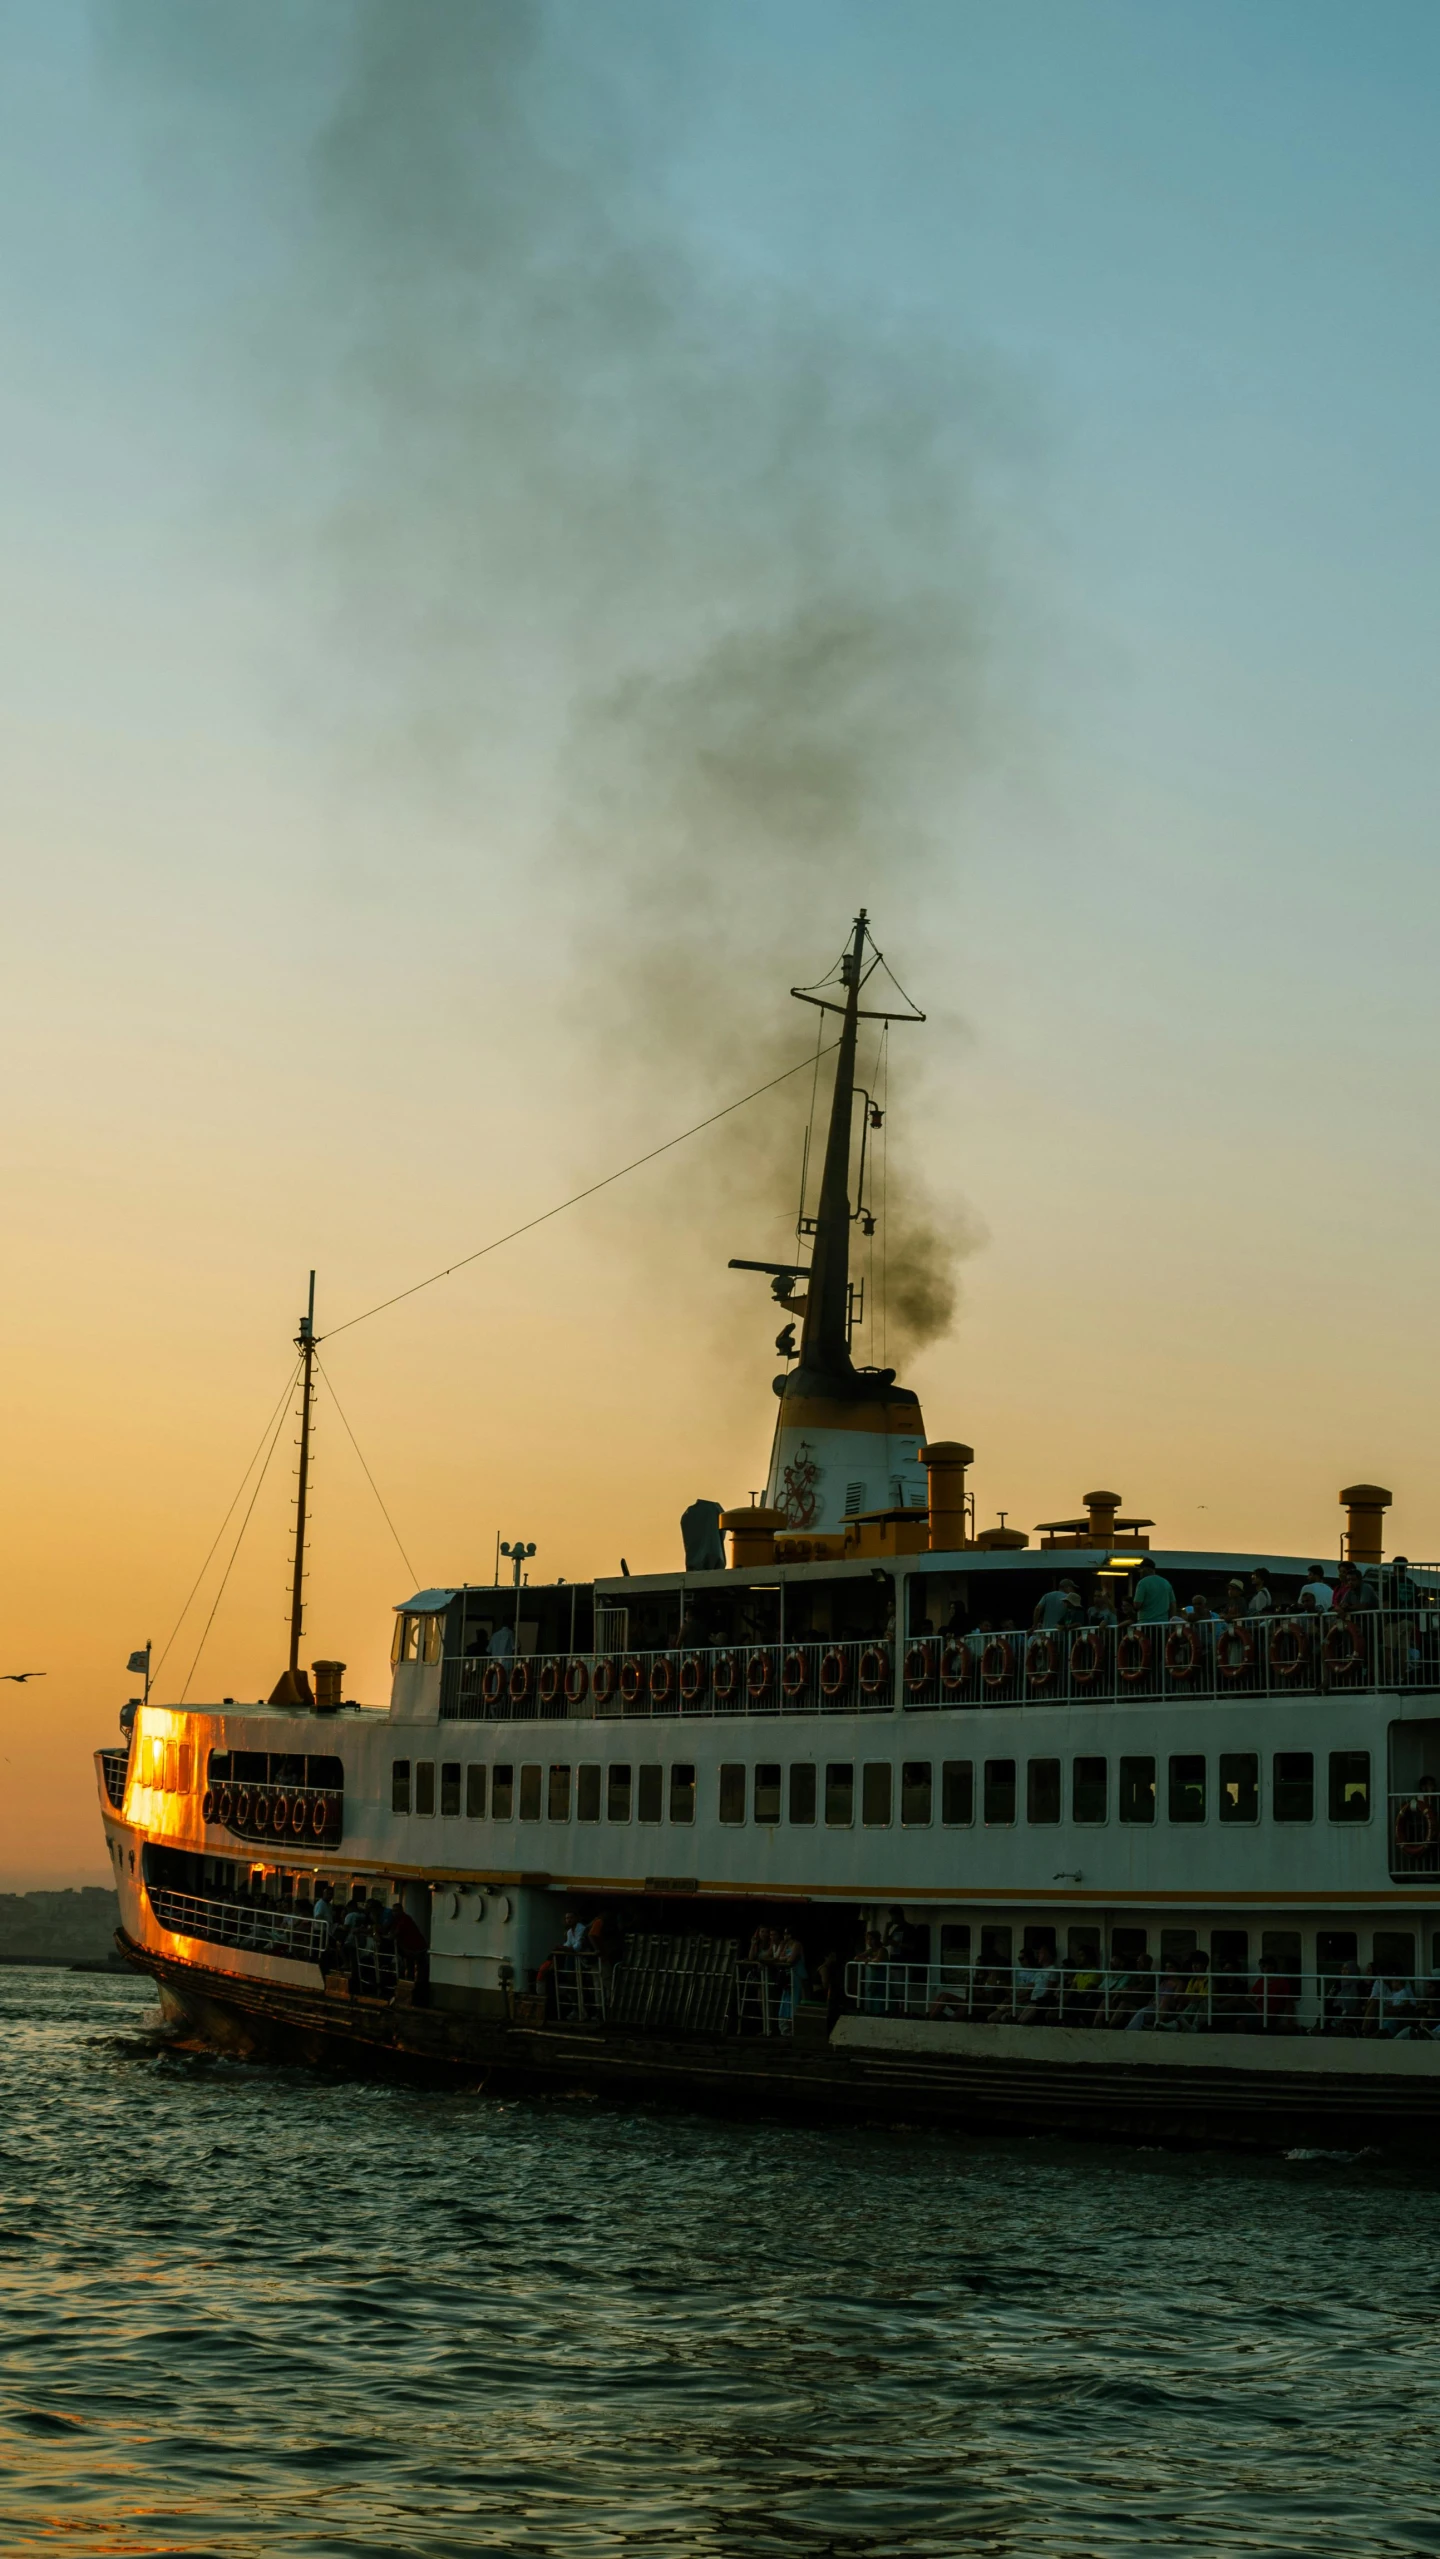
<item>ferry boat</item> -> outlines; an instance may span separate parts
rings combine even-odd
[[[785,1322],[768,1479],[758,1502],[691,1505],[676,1569],[572,1583],[528,1580],[533,1549],[517,1540],[509,1580],[418,1590],[396,1604],[388,1706],[345,1702],[340,1662],[301,1663],[315,1297],[298,1335],[301,1442],[289,1664],[265,1702],[133,1703],[124,1745],[96,1753],[100,1808],[121,1907],[120,1947],[190,2030],[237,2048],[540,2087],[668,2094],[749,2110],[807,2107],[896,2121],[1296,2144],[1430,2137],[1440,2116],[1440,1569],[1385,1554],[1386,1487],[1345,1487],[1340,1559],[1166,1546],[1107,1489],[1035,1528],[977,1527],[968,1444],[928,1438],[916,1396],[854,1355],[851,1235],[870,1218],[864,1150],[879,1107],[856,1077],[861,1023],[900,1017],[863,913],[828,981],[797,992],[833,1022],[834,1081],[817,1199],[788,1263],[736,1262],[768,1277]]]

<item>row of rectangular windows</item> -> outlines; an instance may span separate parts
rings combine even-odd
[[[438,1764],[425,1761],[392,1762],[392,1811],[401,1814],[461,1816],[510,1820],[590,1821],[661,1823],[667,1810],[671,1823],[692,1824],[696,1813],[696,1770],[692,1764],[627,1763],[527,1764],[514,1764]],[[856,1811],[856,1764],[801,1762],[776,1763],[720,1765],[716,1808],[720,1823],[814,1825],[821,1811],[827,1827],[853,1827]],[[1258,1752],[1231,1752],[1218,1755],[1212,1800],[1220,1822],[1252,1824],[1260,1819],[1261,1761]],[[1269,1809],[1276,1822],[1311,1822],[1315,1812],[1315,1755],[1291,1751],[1272,1754]],[[1202,1754],[1172,1754],[1165,1770],[1165,1809],[1172,1824],[1205,1822],[1211,1801],[1210,1767]],[[1328,1754],[1328,1818],[1334,1822],[1365,1821],[1370,1813],[1370,1754],[1363,1750]],[[1158,1814],[1157,1760],[1152,1756],[1125,1755],[1119,1759],[1113,1809],[1122,1824],[1154,1823]],[[1110,1765],[1104,1757],[1078,1756],[1070,1764],[1069,1811],[1076,1824],[1104,1823],[1111,1815]],[[1065,1801],[1064,1762],[1040,1757],[1024,1765],[1024,1817],[1032,1824],[1060,1823]],[[981,1764],[980,1811],[986,1826],[1012,1826],[1018,1817],[1019,1765],[1014,1759],[987,1759]],[[939,1818],[946,1827],[972,1825],[976,1815],[976,1763],[968,1760],[940,1763]],[[937,1790],[932,1762],[901,1762],[897,1804],[902,1827],[926,1827],[934,1822]],[[888,1827],[896,1814],[893,1764],[873,1761],[860,1767],[859,1808],[863,1827]]]

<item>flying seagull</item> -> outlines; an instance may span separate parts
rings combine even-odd
[[[0,1680],[6,1680],[21,1684],[37,1676],[47,1676],[45,1672],[29,1670],[17,1673],[0,1674]]]

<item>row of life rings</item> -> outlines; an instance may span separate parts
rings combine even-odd
[[[622,1707],[636,1709],[643,1700],[663,1712],[677,1700],[682,1708],[693,1707],[708,1693],[722,1706],[742,1693],[752,1703],[763,1702],[775,1681],[782,1696],[791,1703],[807,1694],[813,1674],[821,1695],[829,1701],[843,1693],[850,1676],[850,1664],[838,1644],[824,1648],[815,1667],[806,1648],[795,1644],[779,1655],[777,1681],[776,1648],[757,1648],[743,1654],[725,1647],[711,1654],[653,1654],[647,1667],[637,1656],[560,1659],[548,1656],[538,1667],[528,1658],[486,1660],[480,1677],[482,1703],[493,1709],[505,1701],[522,1708],[534,1694],[542,1710],[553,1708],[560,1699],[571,1709],[581,1706],[589,1694],[603,1712],[618,1695]],[[890,1672],[887,1648],[877,1643],[862,1647],[854,1669],[859,1691],[867,1698],[880,1694]]]
[[[223,1783],[206,1788],[201,1805],[203,1821],[247,1835],[321,1841],[340,1832],[340,1807],[329,1797],[303,1789],[292,1791]]]
[[[940,1647],[938,1666],[941,1688],[953,1695],[975,1678],[992,1691],[1007,1686],[1021,1666],[1029,1688],[1045,1687],[1058,1676],[1063,1639],[1042,1629],[1024,1638],[992,1633],[976,1651],[961,1640]],[[1279,1678],[1292,1679],[1312,1659],[1309,1631],[1299,1619],[1273,1621],[1270,1632],[1270,1666]],[[1255,1665],[1257,1648],[1254,1622],[1241,1620],[1216,1634],[1215,1659],[1218,1674],[1228,1681],[1238,1680]],[[1167,1675],[1178,1682],[1194,1678],[1202,1666],[1202,1649],[1199,1631],[1186,1620],[1165,1627],[1162,1661]],[[1116,1670],[1120,1681],[1135,1685],[1153,1665],[1157,1630],[1134,1624],[1118,1630],[1115,1649]],[[1104,1628],[1083,1626],[1070,1637],[1066,1665],[1071,1682],[1084,1688],[1099,1679],[1105,1661]],[[1341,1675],[1364,1664],[1361,1632],[1346,1618],[1338,1618],[1326,1629],[1321,1653],[1327,1671]],[[903,1673],[905,1686],[913,1695],[929,1684],[936,1667],[930,1644],[917,1640],[906,1650]]]

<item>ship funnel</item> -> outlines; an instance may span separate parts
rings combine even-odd
[[[1356,1564],[1378,1564],[1382,1559],[1384,1514],[1394,1498],[1389,1490],[1368,1484],[1357,1484],[1341,1490],[1339,1500],[1347,1509],[1345,1552],[1347,1560]]]
[[[336,1712],[341,1705],[343,1681],[346,1663],[337,1661],[325,1660],[312,1662],[311,1669],[314,1679],[314,1699],[315,1711],[321,1713]]]
[[[784,1515],[778,1510],[761,1504],[721,1513],[720,1526],[730,1537],[732,1569],[774,1564],[776,1560],[776,1533],[785,1527]]]
[[[929,1547],[931,1551],[957,1551],[966,1545],[965,1473],[974,1458],[974,1450],[964,1443],[942,1441],[924,1444],[918,1454],[927,1471],[929,1517]]]

